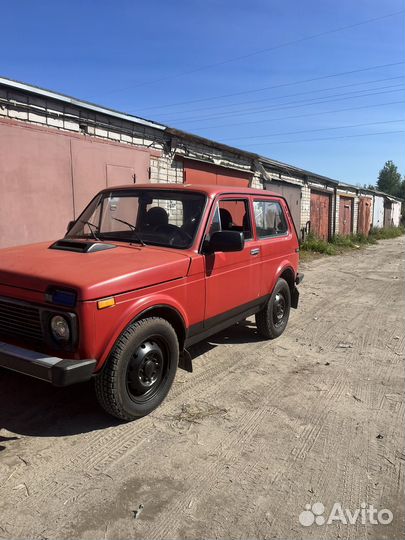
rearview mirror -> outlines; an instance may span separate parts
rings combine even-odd
[[[217,231],[212,234],[208,247],[213,252],[231,252],[242,251],[244,248],[244,236],[242,232],[236,231]]]
[[[75,223],[75,220],[72,220],[68,222],[68,224],[67,228],[66,233],[68,233]]]

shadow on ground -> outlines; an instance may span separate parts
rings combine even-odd
[[[56,388],[47,383],[6,370],[0,370],[0,429],[5,429],[12,433],[29,436],[50,437],[68,436],[107,428],[118,425],[119,421],[103,412],[97,402],[93,385],[91,381],[64,388]],[[198,361],[199,356],[222,344],[234,344],[260,341],[254,325],[249,321],[244,321],[190,348],[190,353],[194,361]],[[8,437],[0,437],[0,451],[6,448],[1,443],[11,439]]]

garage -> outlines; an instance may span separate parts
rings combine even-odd
[[[187,160],[184,160],[184,182],[188,184],[199,184],[220,185],[248,187],[252,177],[252,173],[237,170],[199,161]]]
[[[358,227],[358,233],[368,236],[370,230],[371,222],[371,217],[372,199],[368,197],[360,197],[359,202]]]
[[[329,239],[330,219],[330,210],[331,202],[330,195],[327,193],[311,190],[310,201],[310,230],[315,236],[326,241]]]
[[[266,184],[266,189],[274,192],[284,197],[288,204],[297,232],[300,231],[301,225],[301,186],[296,185],[284,182],[273,181],[270,183]]]
[[[113,142],[107,142],[89,139],[83,136],[44,128],[2,121],[0,125],[0,191],[2,195],[2,205],[14,216],[11,221],[7,215],[0,216],[1,242],[2,247],[41,241],[63,236],[68,222],[77,217],[87,204],[99,190],[120,184],[149,181],[148,173],[151,151],[144,150]]]
[[[340,196],[339,211],[339,234],[346,236],[352,234],[353,230],[353,199],[350,197]]]

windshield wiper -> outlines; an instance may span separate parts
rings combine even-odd
[[[136,227],[132,224],[124,220],[122,220],[118,218],[113,217],[113,219],[126,225],[131,229],[134,234],[135,239],[143,246],[146,246],[146,244],[142,239],[139,234],[136,230]]]
[[[82,220],[80,219],[79,221],[84,224],[88,225],[90,230],[93,237],[96,241],[100,241],[100,238],[96,235],[95,231],[99,230],[98,229],[98,226],[89,221]],[[94,230],[93,228],[94,226]]]

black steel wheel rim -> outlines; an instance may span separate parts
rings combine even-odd
[[[273,318],[273,323],[276,327],[280,327],[284,322],[286,316],[287,310],[287,303],[284,294],[281,292],[277,292],[274,299],[272,312]]]
[[[131,357],[128,366],[126,380],[127,390],[131,399],[136,402],[144,402],[153,398],[167,377],[169,366],[169,359],[168,348],[166,344],[162,339],[154,337],[150,337],[139,345]]]

